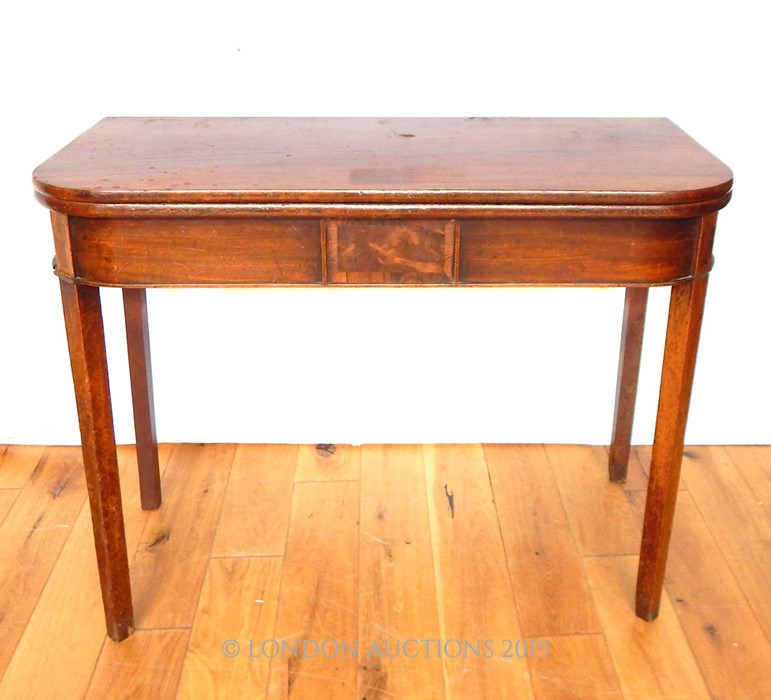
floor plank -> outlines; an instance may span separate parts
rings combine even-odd
[[[0,489],[0,527],[1,527],[6,517],[10,511],[19,494],[22,489]]]
[[[212,549],[212,557],[282,555],[284,551],[298,452],[297,445],[239,445],[236,449]]]
[[[690,493],[679,493],[665,581],[666,588],[712,697],[727,698],[771,698],[771,646],[721,553]],[[632,492],[637,517],[641,523],[644,505],[642,493]]]
[[[543,446],[537,445],[485,445],[484,450],[489,470],[511,578],[513,583],[522,633],[527,637],[544,637],[577,633],[599,632],[599,623],[583,573],[579,552]]]
[[[625,698],[637,700],[647,700],[675,698],[706,699],[710,696],[674,610],[666,593],[662,599],[661,613],[655,624],[647,623],[632,614],[637,571],[637,556],[599,556],[584,558],[584,565],[604,634]]]
[[[264,697],[267,691],[271,657],[278,648],[273,642],[275,628],[282,560],[276,556],[255,558],[217,558],[210,561],[192,631],[179,686],[179,698],[231,698],[243,696],[248,688],[250,697]]]
[[[174,446],[162,481],[163,507],[149,513],[131,568],[137,629],[157,629],[191,627],[212,546],[229,473],[236,446],[184,444]]]
[[[297,648],[298,654],[286,653],[271,659],[268,698],[339,698],[347,700],[353,696],[356,673],[356,655],[343,650],[320,653],[316,647],[331,639],[355,645],[357,612],[359,484],[355,482],[332,481],[296,483],[281,579],[275,634],[276,639],[286,641],[292,649]]]
[[[536,697],[540,700],[561,700],[568,698],[593,700],[623,697],[604,638],[600,633],[551,637],[548,654],[542,656],[539,645],[531,647],[536,652],[527,659],[531,669]]]
[[[160,446],[165,500],[160,512],[141,511],[133,447],[119,447],[123,502],[136,603],[140,612],[155,595],[173,614],[137,618],[155,625],[188,621],[176,627],[144,628],[120,645],[106,639],[89,513],[78,448],[52,448],[5,473],[20,488],[0,489],[0,508],[9,511],[0,525],[0,599],[12,602],[0,611],[0,645],[10,644],[10,656],[0,682],[1,698],[191,697],[348,698],[584,697],[764,699],[771,696],[770,612],[763,594],[768,568],[768,476],[771,471],[771,447],[687,448],[661,614],[653,624],[633,616],[637,553],[611,554],[626,549],[627,534],[607,533],[617,522],[625,533],[639,528],[644,506],[649,448],[634,448],[623,502],[605,480],[605,449],[576,446],[366,446],[324,457],[312,446]],[[238,656],[226,657],[222,645],[231,638],[239,642]],[[257,657],[266,641],[270,652],[280,642],[281,658]]]
[[[84,483],[76,489],[82,496],[80,511],[26,627],[0,685],[0,697],[27,697],[43,700],[47,698],[77,698],[84,697],[104,644],[115,644],[106,640],[104,616],[101,600],[90,514]],[[140,508],[135,450],[121,446],[118,452],[124,507],[128,552],[134,551],[149,513]],[[160,448],[160,461],[162,470],[168,458],[168,447]]]
[[[424,446],[423,453],[425,463],[435,578],[439,612],[440,638],[470,644],[472,652],[443,657],[447,698],[530,698],[533,692],[526,660],[505,655],[505,640],[521,638],[521,632],[483,450],[480,445]],[[480,648],[480,656],[472,653]]]
[[[84,697],[99,656],[106,639],[104,616],[101,600],[89,511],[86,505],[82,510],[45,589],[17,647],[0,685],[0,697],[31,697],[45,699]],[[56,683],[51,683],[50,678],[58,679]]]
[[[0,445],[0,489],[20,489],[25,485],[47,448],[43,446],[9,445]]]
[[[566,445],[551,445],[544,447],[580,553],[584,555],[633,554],[639,552],[641,532],[633,516],[621,485],[609,481],[607,474],[607,450],[601,447]]]
[[[630,457],[627,472],[627,479],[623,485],[624,491],[637,490],[643,490],[647,489],[651,454],[648,448],[640,446],[632,446],[630,453]]]
[[[634,446],[631,450],[627,479],[623,486],[624,491],[632,491],[647,490],[652,452],[651,446]],[[679,491],[687,491],[687,486],[682,479],[679,484]]]
[[[771,542],[771,520],[753,492],[725,450],[718,447],[690,447],[683,462],[683,478],[712,535],[769,640],[771,640]]]
[[[79,448],[52,448],[46,450],[42,458],[34,462],[30,475],[0,527],[0,551],[3,555],[0,570],[0,675],[8,664],[75,521],[86,500],[85,482]],[[27,471],[22,464],[18,470]]]
[[[321,444],[317,445],[303,445],[299,446],[296,481],[359,480],[360,464],[361,452],[360,447],[349,445]]]
[[[148,698],[155,700],[170,700],[176,697],[176,692],[189,635],[188,630],[139,630],[120,644],[105,643],[86,695],[86,700],[102,700],[106,698],[121,700]]]
[[[756,505],[763,509],[767,516],[771,519],[771,459],[769,459],[769,448],[758,446],[728,446],[723,448],[749,486],[756,499]]]
[[[359,601],[359,669],[356,696],[369,698],[418,697],[428,689],[437,697],[444,697],[444,680],[442,658],[437,654],[409,647],[406,652],[397,648],[399,640],[441,640],[439,624],[422,448],[414,445],[362,446],[362,462],[366,465],[361,477],[361,519]],[[395,652],[391,658],[386,643]]]

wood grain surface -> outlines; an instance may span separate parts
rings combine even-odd
[[[640,536],[650,449],[633,447],[627,484],[607,484],[604,448],[581,446],[455,445],[338,447],[336,453],[357,468],[346,481],[333,469],[327,481],[297,481],[310,473],[276,481],[274,502],[291,503],[292,516],[275,524],[286,543],[280,555],[223,557],[198,538],[206,575],[199,577],[198,553],[178,551],[178,562],[192,562],[197,586],[166,579],[165,565],[149,577],[140,573],[140,590],[170,585],[191,613],[183,622],[154,616],[152,624],[118,645],[106,637],[84,480],[77,450],[69,448],[27,449],[0,449],[0,474],[14,473],[16,500],[0,529],[0,547],[10,557],[0,579],[0,647],[3,651],[0,697],[37,699],[118,697],[155,698],[265,697],[270,698],[351,697],[388,700],[396,689],[409,689],[411,698],[449,698],[762,698],[771,697],[769,608],[758,587],[768,569],[762,555],[771,520],[755,489],[765,489],[771,468],[771,447],[689,447],[683,471],[688,488],[681,489],[661,616],[651,625],[633,615],[636,555],[622,553]],[[293,659],[252,655],[271,640],[342,640],[372,644],[366,632],[381,642],[431,635],[433,639],[491,640],[497,644],[494,656],[377,659],[366,667],[353,655]],[[276,463],[276,448],[306,462],[317,452],[315,446],[194,446],[200,454],[193,464],[186,446],[160,445],[162,482],[172,498],[188,467],[195,482],[208,467],[229,476],[224,491],[246,490],[247,466]],[[221,552],[239,552],[243,539],[218,499],[196,490],[188,495],[193,507],[170,509],[166,523],[172,539],[191,524],[191,511],[215,529]],[[134,450],[118,447],[129,553],[146,548],[146,530],[159,516],[141,509]],[[541,549],[556,546],[577,560],[567,577],[554,586],[550,567],[533,565],[517,542]],[[500,638],[521,639],[520,649],[549,644],[549,654],[525,658],[503,658]],[[553,622],[576,620],[576,605],[596,622],[581,633]],[[257,507],[237,512],[248,532],[264,518]],[[614,517],[622,525],[603,548],[592,545]],[[525,503],[531,478],[547,487],[542,497]],[[238,640],[241,653],[226,657],[222,647],[227,640]],[[245,455],[240,466],[229,469],[233,452]],[[539,611],[551,622],[537,629]],[[389,484],[379,490],[378,468]]]
[[[328,278],[331,283],[449,283],[453,282],[455,241],[457,226],[455,222],[426,220],[410,221],[380,221],[353,220],[349,221],[331,221],[326,224],[326,246]]]
[[[34,171],[35,188],[43,194],[60,200],[99,203],[389,202],[457,202],[587,204],[668,204],[719,199],[730,190],[731,171],[667,119],[552,119],[536,118],[428,119],[320,118],[290,119],[237,118],[109,118],[100,122]]]

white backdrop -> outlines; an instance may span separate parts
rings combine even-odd
[[[144,0],[123,4],[72,1],[4,4],[0,21],[3,228],[0,242],[0,443],[77,443],[79,439],[58,289],[50,267],[53,250],[47,212],[33,200],[30,176],[33,167],[105,115],[590,116],[668,116],[734,169],[736,178],[734,199],[720,217],[687,439],[690,443],[771,443],[767,262],[771,257],[767,208],[770,156],[768,82],[771,59],[765,24],[749,2],[486,2],[250,2],[230,0],[214,3]],[[149,300],[159,439],[164,441],[315,442],[427,441],[606,442],[610,432],[623,294],[622,290],[338,290],[150,291]],[[653,290],[650,304],[634,440],[645,444],[652,439],[668,290]],[[108,289],[103,294],[117,439],[133,441],[120,294]]]

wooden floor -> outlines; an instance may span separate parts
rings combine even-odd
[[[0,698],[338,698],[364,700],[403,698],[770,698],[771,681],[771,447],[695,447],[687,449],[661,617],[650,625],[634,617],[632,606],[649,449],[635,449],[627,485],[607,483],[605,448],[580,446],[336,446],[164,445],[161,450],[165,504],[155,513],[140,510],[133,448],[119,448],[137,627],[135,634],[120,645],[105,638],[96,564],[78,448],[0,447]]]

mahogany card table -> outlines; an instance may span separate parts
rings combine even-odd
[[[611,481],[625,481],[648,288],[659,285],[671,287],[660,394],[644,520],[636,597],[636,614],[649,622],[658,614],[679,479],[685,429],[718,210],[729,202],[732,183],[731,171],[667,119],[585,119],[109,118],[98,123],[34,171],[36,198],[51,210],[57,275],[60,281],[108,636],[119,641],[131,633],[134,623],[99,291],[104,286],[123,288],[142,504],[147,510],[160,507],[161,497],[154,419],[145,290],[152,287],[409,285],[458,287],[480,285],[622,286],[626,292],[609,471]]]

